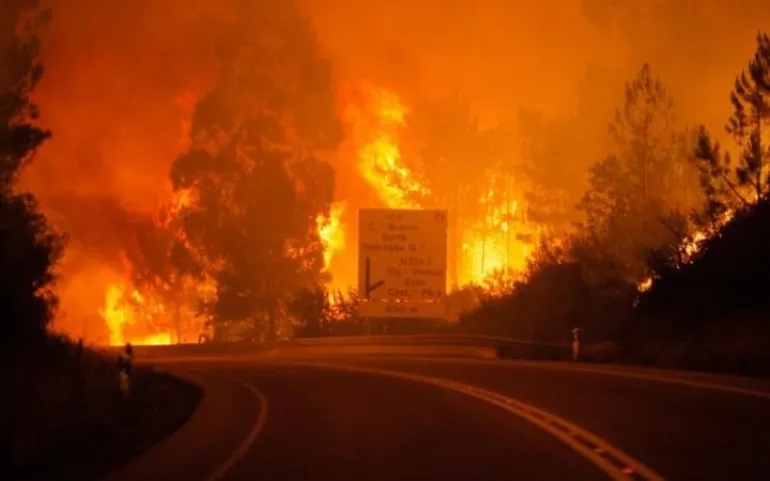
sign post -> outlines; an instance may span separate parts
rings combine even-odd
[[[442,210],[361,209],[359,213],[359,291],[361,298],[359,313],[365,317],[398,318],[444,318],[446,314],[446,275],[447,253],[447,212]]]

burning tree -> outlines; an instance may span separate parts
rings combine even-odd
[[[340,140],[341,130],[334,113],[329,66],[318,54],[314,34],[294,3],[264,0],[260,2],[240,2],[238,19],[220,50],[222,65],[218,81],[213,90],[198,103],[192,124],[190,149],[174,161],[171,176],[175,188],[195,191],[198,202],[182,210],[182,230],[203,271],[212,273],[218,284],[216,300],[209,308],[215,321],[252,321],[256,333],[266,320],[268,336],[275,336],[279,313],[291,294],[321,281],[324,266],[323,245],[316,229],[319,213],[328,219],[334,186],[334,172],[328,163],[317,158],[315,154],[334,148]]]
[[[51,135],[37,125],[38,111],[30,97],[43,72],[39,57],[39,43],[36,33],[50,18],[49,11],[37,11],[37,1],[27,0],[4,4],[0,13],[0,300],[4,320],[0,324],[0,354],[16,351],[20,346],[29,347],[45,335],[57,300],[51,290],[54,279],[52,268],[60,257],[63,247],[62,238],[50,229],[33,196],[17,191],[17,180],[22,170],[33,159],[36,149]]]
[[[730,354],[740,358],[766,354],[767,279],[770,263],[767,246],[768,224],[770,217],[770,150],[764,137],[770,124],[770,39],[767,34],[758,34],[757,49],[746,71],[739,75],[730,96],[734,109],[725,129],[735,143],[739,158],[735,163],[730,153],[723,153],[704,128],[700,129],[696,152],[706,204],[698,220],[702,222],[701,231],[697,232],[694,241],[685,246],[690,254],[686,265],[666,271],[641,297],[637,312],[651,321],[650,329],[667,336],[681,336],[683,331],[718,327],[720,334],[750,338],[740,352]]]
[[[411,144],[415,159],[419,160],[419,165],[431,194],[429,201],[432,207],[446,208],[450,211],[449,244],[450,249],[449,264],[450,278],[458,285],[464,268],[462,260],[463,233],[470,227],[468,220],[480,217],[478,201],[484,193],[486,166],[490,161],[489,143],[477,120],[472,114],[469,103],[457,95],[419,105],[409,114],[408,121],[409,126],[407,143]]]
[[[485,285],[493,277],[510,277],[511,271],[523,268],[528,249],[524,234],[529,234],[526,230],[524,211],[518,202],[521,186],[513,172],[515,167],[510,128],[504,124],[491,128],[483,127],[473,114],[467,101],[454,95],[419,105],[409,114],[406,142],[410,159],[423,175],[429,194],[425,202],[428,206],[448,209],[450,213],[449,267],[450,277],[456,286],[471,284]]]
[[[204,329],[206,303],[211,301],[215,287],[213,280],[200,267],[196,261],[197,251],[186,242],[178,213],[190,200],[185,191],[179,191],[169,205],[163,206],[156,217],[141,216],[133,221],[131,232],[135,237],[134,248],[124,251],[122,257],[125,270],[131,287],[112,284],[107,293],[107,304],[103,313],[111,329],[112,344],[121,344],[125,338],[134,338],[136,342],[149,343],[194,342]],[[135,334],[140,337],[127,336],[132,330],[141,330]]]

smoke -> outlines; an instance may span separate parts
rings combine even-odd
[[[720,129],[729,111],[728,93],[734,78],[753,53],[753,36],[770,14],[766,0],[587,0],[527,1],[494,0],[462,1],[401,0],[300,0],[301,6],[315,25],[323,51],[329,56],[340,84],[366,81],[398,92],[407,105],[457,91],[470,101],[474,111],[488,122],[515,118],[522,107],[554,118],[569,115],[579,103],[576,94],[590,65],[610,74],[616,86],[590,98],[599,112],[613,108],[622,92],[623,84],[647,60],[671,90],[684,120]],[[54,19],[43,37],[44,78],[36,94],[44,125],[54,133],[24,178],[24,186],[34,192],[55,224],[70,235],[70,248],[62,270],[63,308],[70,319],[91,317],[100,305],[105,279],[118,276],[120,251],[126,249],[128,218],[150,215],[169,196],[168,170],[176,154],[182,150],[195,102],[212,84],[217,73],[216,46],[231,20],[227,2],[192,2],[184,0],[115,0],[103,3],[86,0],[48,0]]]
[[[735,76],[751,57],[756,30],[770,28],[770,5],[761,0],[559,0],[550,2],[497,0],[447,1],[438,9],[433,1],[397,0],[301,0],[317,26],[320,37],[340,75],[384,83],[409,96],[435,96],[452,90],[466,94],[478,112],[492,119],[512,117],[520,106],[555,117],[565,115],[574,108],[576,87],[589,64],[608,69],[617,79],[631,79],[642,64],[648,61],[667,84],[687,120],[721,124],[729,108],[728,91]],[[616,92],[607,92],[606,102],[613,102],[624,86],[619,80]]]
[[[129,0],[96,3],[88,0],[49,0],[54,15],[50,27],[42,33],[44,76],[34,97],[41,110],[41,121],[54,135],[44,146],[23,179],[23,187],[34,192],[56,227],[69,235],[69,246],[60,270],[61,311],[54,328],[95,341],[105,338],[105,329],[99,315],[107,283],[121,281],[125,277],[121,253],[135,251],[136,225],[146,224],[157,207],[169,197],[168,171],[175,155],[183,149],[187,128],[197,99],[208,87],[216,73],[215,45],[227,18],[223,9],[208,2]]]

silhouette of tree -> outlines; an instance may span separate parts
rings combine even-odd
[[[703,189],[707,199],[705,212],[707,219],[716,224],[722,219],[726,211],[738,208],[746,208],[766,197],[770,191],[770,145],[764,135],[770,127],[770,37],[765,33],[758,33],[757,38],[757,49],[746,70],[737,77],[730,98],[734,109],[725,128],[737,147],[738,157],[737,163],[728,152],[723,152],[718,142],[712,140],[704,126],[700,128],[696,152]]]
[[[315,286],[309,288],[303,289],[293,295],[289,302],[289,311],[300,324],[296,332],[297,337],[316,337],[324,334],[329,323],[331,323],[333,314],[328,292],[320,286]]]
[[[519,134],[522,140],[521,162],[517,169],[525,182],[525,196],[528,218],[549,229],[554,234],[565,234],[579,218],[580,212],[575,208],[587,186],[587,170],[593,160],[604,156],[608,153],[607,120],[613,113],[608,100],[608,92],[615,92],[615,78],[605,69],[589,66],[576,91],[577,105],[574,113],[566,117],[550,119],[542,115],[524,110],[520,112],[518,120]],[[619,98],[621,89],[617,89]]]
[[[626,279],[631,282],[640,280],[649,274],[646,259],[648,251],[667,245],[679,245],[681,232],[669,229],[671,213],[688,211],[697,205],[697,186],[692,179],[697,179],[685,147],[688,139],[687,131],[677,125],[673,102],[660,80],[653,76],[650,66],[645,64],[632,82],[627,85],[625,105],[617,111],[610,127],[614,153],[594,165],[590,170],[589,187],[578,206],[586,215],[585,227],[593,239],[603,245],[601,250],[618,264],[627,266]]]
[[[265,0],[261,2],[239,2],[240,16],[221,46],[222,66],[218,82],[210,93],[198,103],[192,126],[192,147],[174,162],[171,177],[175,188],[195,190],[197,202],[182,212],[184,238],[195,251],[200,263],[215,274],[219,288],[216,300],[210,307],[212,316],[219,321],[253,321],[256,330],[266,321],[268,336],[275,336],[278,313],[291,294],[321,281],[323,247],[316,232],[316,219],[319,214],[328,214],[334,187],[334,172],[330,165],[315,155],[336,146],[341,136],[340,126],[334,114],[329,65],[318,54],[314,34],[294,3]]]
[[[24,167],[31,162],[38,147],[50,136],[49,132],[37,126],[38,111],[30,97],[43,72],[39,56],[39,41],[36,34],[50,19],[50,11],[38,11],[36,1],[19,1],[4,5],[0,11],[0,309],[3,313],[0,325],[0,352],[6,353],[19,352],[44,338],[57,301],[51,289],[55,278],[52,268],[60,257],[63,247],[63,238],[51,230],[31,194],[17,192],[17,180]]]
[[[766,349],[770,333],[766,320],[770,307],[766,290],[770,268],[770,250],[766,249],[770,214],[770,183],[769,152],[763,135],[770,121],[770,40],[765,33],[757,36],[757,50],[747,72],[743,72],[737,79],[731,95],[734,110],[725,129],[734,141],[739,153],[737,163],[712,140],[704,127],[700,129],[696,154],[706,201],[702,220],[712,235],[706,236],[683,263],[673,266],[657,259],[663,265],[657,278],[649,290],[641,295],[634,312],[637,328],[633,334],[638,346],[651,339],[679,342],[696,338],[700,341],[686,361],[690,367],[761,372],[770,370]],[[718,357],[711,350],[717,348],[722,352]],[[730,346],[731,338],[736,345]]]

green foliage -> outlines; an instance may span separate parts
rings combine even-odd
[[[43,72],[39,57],[39,41],[35,33],[49,20],[50,12],[37,10],[37,1],[12,1],[0,9],[0,309],[3,313],[3,320],[0,324],[0,352],[6,353],[33,341],[43,339],[57,301],[50,288],[55,279],[52,269],[63,251],[63,238],[51,230],[32,196],[17,191],[17,180],[24,166],[31,161],[37,148],[50,136],[49,132],[37,126],[38,111],[30,97]]]
[[[265,2],[242,2],[238,20],[221,46],[222,66],[219,79],[213,90],[199,102],[192,124],[192,148],[173,162],[171,177],[176,189],[193,189],[197,195],[197,203],[183,212],[182,229],[200,264],[215,274],[219,289],[216,301],[210,308],[213,318],[223,321],[268,318],[268,335],[274,335],[277,312],[293,293],[322,281],[322,245],[316,231],[316,216],[328,213],[334,189],[334,172],[329,164],[318,159],[315,153],[335,147],[340,137],[340,126],[334,114],[328,63],[319,57],[313,32],[293,2]]]

